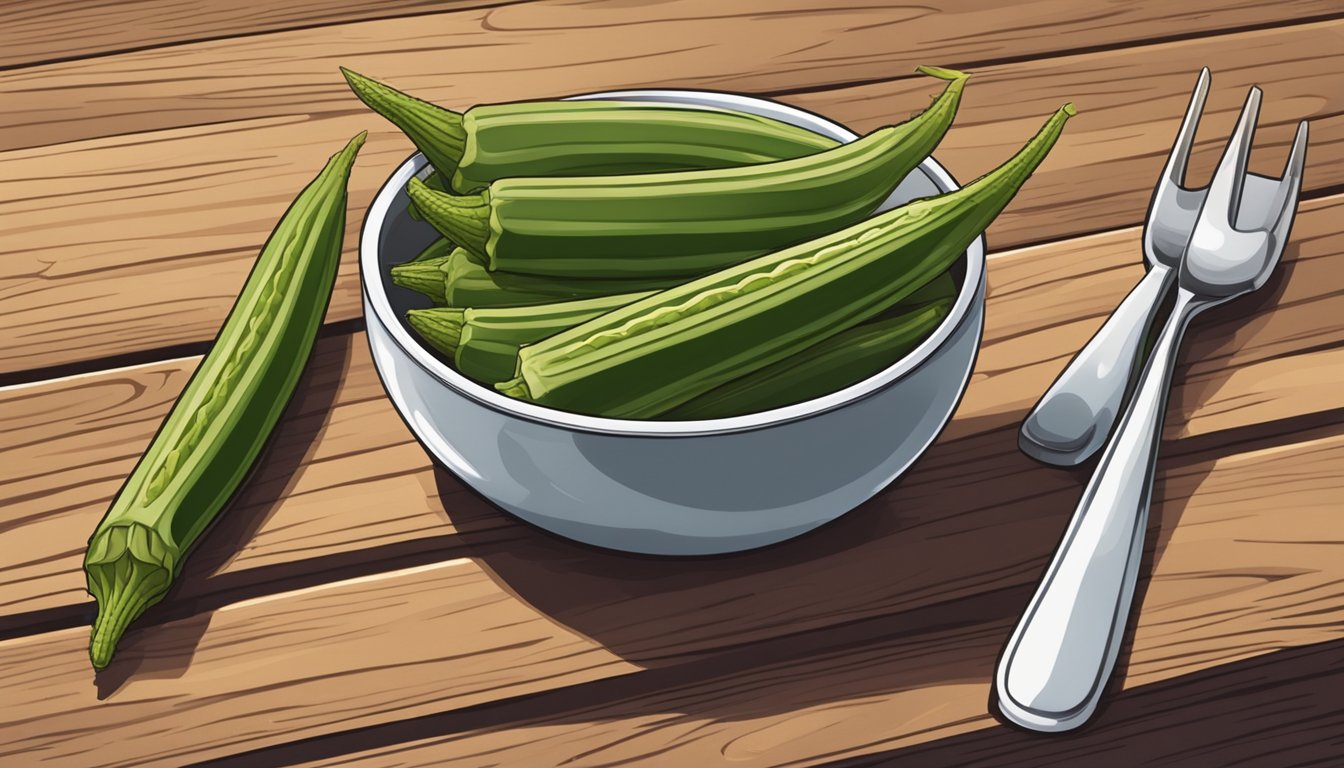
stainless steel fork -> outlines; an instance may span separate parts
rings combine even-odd
[[[1305,120],[1299,126],[1282,178],[1274,180],[1246,173],[1246,167],[1260,102],[1260,89],[1252,88],[1238,123],[1211,182],[1180,267],[1174,308],[1159,336],[1114,438],[1108,443],[1055,556],[1000,659],[995,682],[1000,709],[1006,718],[1032,730],[1061,731],[1077,727],[1091,717],[1116,660],[1136,583],[1146,527],[1156,459],[1171,376],[1184,331],[1193,316],[1263,286],[1279,261],[1293,221],[1305,162],[1308,129]]]
[[[1142,344],[1162,302],[1171,289],[1208,189],[1185,187],[1185,173],[1212,77],[1207,67],[1202,69],[1172,150],[1153,193],[1144,228],[1143,249],[1148,272],[1054,382],[1024,420],[1018,437],[1021,450],[1039,461],[1058,466],[1073,466],[1089,458],[1105,443],[1120,412],[1123,396],[1139,362]]]

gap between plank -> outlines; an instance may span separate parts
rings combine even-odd
[[[108,357],[77,361],[42,368],[0,373],[0,395],[6,390],[34,384],[55,382],[61,380],[108,373],[116,370],[144,366],[175,359],[203,356],[212,348],[215,339],[136,351]],[[364,318],[360,316],[321,325],[317,334],[317,339],[353,334],[365,330]]]
[[[272,768],[377,749],[429,737],[497,728],[582,710],[597,709],[685,685],[687,681],[723,677],[815,655],[834,654],[878,644],[973,627],[983,623],[983,616],[992,615],[993,607],[1028,601],[1033,584],[1009,587],[887,615],[877,616],[725,647],[702,653],[666,658],[659,666],[590,682],[507,698],[456,710],[318,736],[202,762],[198,768]],[[1004,621],[991,626],[1007,631]]]

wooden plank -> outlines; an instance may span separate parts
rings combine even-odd
[[[1137,689],[1114,698],[1104,711],[1104,720],[1065,738],[1053,739],[1012,728],[985,729],[911,749],[828,763],[826,768],[855,768],[908,763],[926,768],[1037,768],[1041,766],[1089,765],[1098,768],[1129,768],[1135,765],[1161,765],[1173,768],[1242,765],[1287,766],[1333,766],[1344,751],[1344,712],[1336,703],[1344,677],[1344,643],[1333,641],[1266,655]]]
[[[800,764],[904,745],[992,723],[983,713],[994,653],[1026,593],[972,604],[967,616],[891,612],[883,637],[842,627],[829,653],[813,654],[806,643],[827,642],[829,631],[812,633],[791,657],[754,663],[746,643],[790,635],[800,624],[779,616],[768,634],[742,632],[741,620],[707,624],[700,614],[666,614],[637,589],[618,600],[626,626],[639,625],[663,654],[642,659],[574,614],[558,616],[501,571],[496,554],[320,586],[249,601],[138,633],[114,668],[90,686],[82,627],[0,642],[0,671],[9,698],[0,714],[3,751],[58,762],[79,755],[100,765],[179,764],[395,722],[530,693],[574,687],[566,704],[529,723],[502,713],[501,726],[465,733],[444,720],[446,738],[415,747],[448,749],[446,754],[395,756],[428,766],[454,759],[510,765],[565,758],[576,764]],[[1341,527],[1337,511],[1344,434],[1303,443],[1199,461],[1162,473],[1150,540],[1154,573],[1143,596],[1126,685],[1155,682],[1279,649],[1340,638],[1344,620],[1344,592],[1336,575]],[[1026,585],[1038,571],[1044,552],[1035,552],[1028,574],[987,571],[981,548],[1047,550],[1052,542],[1018,521],[943,562],[943,575],[986,580],[986,591]],[[613,559],[593,557],[582,574],[547,561],[549,600],[582,605],[595,575],[613,587],[631,574],[605,570]],[[657,684],[631,700],[588,705],[583,683],[639,674],[644,667],[662,671]],[[811,563],[810,576],[835,602],[867,587],[840,566],[854,555],[835,551]],[[869,561],[866,580],[913,579],[922,554],[887,540],[883,575]],[[719,600],[737,600],[737,613],[753,609],[733,586],[740,559],[710,564]],[[716,679],[694,673],[703,656],[684,657],[691,646],[729,648],[734,660]],[[800,574],[776,573],[750,600],[777,604]],[[1291,525],[1284,524],[1283,506],[1294,508]]]
[[[646,674],[651,679],[639,686],[589,686],[551,694],[549,701],[499,705],[487,718],[449,715],[414,724],[367,730],[245,757],[238,766],[371,764],[375,766],[493,765],[809,766],[878,752],[903,764],[896,750],[986,729],[1005,731],[986,711],[996,659],[1030,591],[1019,589],[871,621],[760,643],[704,661]],[[1318,660],[1317,671],[1328,673],[1341,657],[1344,623],[1341,584],[1334,576],[1344,530],[1333,501],[1341,482],[1329,476],[1344,466],[1344,435],[1202,462],[1168,472],[1150,541],[1157,551],[1124,661],[1128,673],[1117,687],[1138,694],[1147,686],[1184,684],[1181,678],[1301,645],[1335,642],[1335,652]],[[1000,751],[998,765],[1084,764],[1072,738],[1032,750],[1038,757],[1070,757],[1075,762],[1030,762],[1016,752]],[[1268,689],[1247,690],[1235,707],[1285,714],[1303,706]],[[1086,731],[1112,729],[1118,690]],[[1284,531],[1280,509],[1293,508],[1294,532]],[[923,750],[909,750],[910,764],[924,766]],[[947,747],[941,751],[967,759],[977,756]],[[1188,697],[1181,706],[1208,706]]]
[[[1341,9],[1329,0],[1294,0],[1269,6],[1249,0],[1199,0],[1179,5],[1148,0],[1123,5],[1036,0],[996,9],[966,0],[932,8],[894,7],[881,0],[858,0],[838,9],[800,0],[727,6],[712,0],[676,0],[659,4],[655,14],[641,4],[579,2],[522,4],[327,26],[68,61],[14,70],[0,76],[0,98],[9,106],[11,121],[0,127],[0,148],[18,148],[195,125],[299,114],[314,116],[350,110],[352,101],[334,68],[349,65],[451,105],[554,96],[577,91],[660,85],[763,92],[804,89],[907,75],[920,63],[957,64],[1040,57],[1056,52],[1222,32],[1338,17]],[[212,16],[245,16],[253,1],[195,16],[192,23],[209,24]],[[273,13],[289,16],[311,2]],[[143,23],[118,33],[139,36]]]
[[[955,125],[935,152],[959,180],[972,180],[994,167],[1062,101],[1072,99],[1080,111],[1047,162],[989,231],[990,243],[999,247],[1115,228],[1141,222],[1185,110],[1199,68],[1209,66],[1214,74],[1190,168],[1190,183],[1205,184],[1232,129],[1250,86],[1261,85],[1264,94],[1251,170],[1279,177],[1298,120],[1311,119],[1311,156],[1304,184],[1307,189],[1332,188],[1344,183],[1344,172],[1334,158],[1344,150],[1344,68],[1333,65],[1344,22],[1323,23],[1220,37],[1017,62],[976,69]],[[842,94],[810,93],[790,97],[799,106],[841,116],[855,130],[866,131],[892,120],[891,105],[910,98],[912,81],[902,80],[859,86]]]
[[[454,560],[240,603],[173,623],[121,658],[91,685],[87,657],[87,630],[79,628],[0,643],[7,694],[0,711],[5,736],[0,742],[0,760],[108,766],[179,765],[276,739],[383,720],[392,712],[410,716],[583,681],[637,669],[587,639],[554,624],[502,590],[470,560]],[[58,720],[82,708],[83,743],[55,735],[75,724]],[[174,718],[144,717],[154,710]],[[527,668],[524,677],[508,673]]]
[[[302,78],[269,60],[258,65],[256,96],[285,106],[228,113],[230,121],[0,153],[0,217],[17,223],[0,233],[0,250],[14,254],[0,269],[0,291],[6,322],[0,326],[0,370],[11,374],[211,339],[274,220],[327,154],[362,127],[376,127],[354,172],[345,262],[328,319],[349,319],[359,313],[353,234],[366,203],[410,145],[340,90],[329,60],[305,64]],[[1327,190],[1344,182],[1343,59],[1335,54],[1344,22],[1316,24],[982,68],[966,99],[962,118],[937,155],[961,178],[975,177],[1011,153],[1061,100],[1076,96],[1083,108],[1050,159],[989,233],[992,246],[1003,247],[1139,223],[1197,68],[1208,62],[1218,73],[1194,170],[1196,177],[1211,165],[1248,84],[1259,81],[1267,90],[1256,164],[1274,168],[1298,118],[1314,118],[1308,190]],[[347,60],[428,96],[457,104],[634,84],[630,62],[548,70],[535,78],[514,72],[454,77],[450,83],[423,74],[440,65],[424,51]],[[933,87],[925,77],[786,98],[860,127],[903,118]],[[133,99],[106,97],[137,116],[167,107]],[[674,84],[743,88],[751,83],[706,81],[703,74]],[[199,124],[210,111],[194,101],[185,108]],[[66,92],[52,91],[58,105],[80,102]],[[326,97],[309,95],[317,81],[334,90]],[[202,85],[173,68],[189,91]],[[576,54],[582,47],[566,36],[563,50]],[[305,110],[295,115],[290,105],[302,95]],[[95,311],[101,321],[93,326],[81,319]],[[105,123],[86,114],[76,125]]]
[[[418,15],[505,4],[499,0],[327,0],[297,0],[285,3],[245,0],[227,3],[203,3],[180,0],[113,0],[109,2],[74,0],[55,5],[49,0],[10,0],[6,5],[6,24],[0,28],[0,68],[12,68],[50,62],[244,35],[379,19]]]
[[[383,558],[429,557],[467,545],[518,537],[518,527],[431,465],[382,395],[363,336],[322,339],[297,401],[278,429],[278,441],[234,507],[190,562],[175,603],[185,606],[204,596],[342,568],[362,568]],[[0,533],[12,546],[0,553],[0,632],[43,619],[73,622],[88,612],[80,566],[84,541],[188,377],[196,357],[0,390],[0,421],[7,438],[0,455]],[[1344,311],[1344,249],[1335,224],[1344,209],[1343,195],[1304,203],[1280,277],[1259,295],[1202,317],[1189,336],[1167,427],[1168,439],[1211,434],[1344,408],[1344,393],[1337,386]],[[956,462],[991,453],[1015,453],[1013,427],[1143,271],[1137,259],[1139,230],[1131,229],[995,255],[990,261],[986,332],[973,380],[956,416],[940,439],[947,462],[923,463],[911,477],[929,476],[930,494],[955,477]],[[1007,483],[1005,472],[1031,472],[1048,487],[1075,488],[1029,461],[996,457],[986,464],[989,475]],[[876,506],[894,509],[911,501],[895,495]]]

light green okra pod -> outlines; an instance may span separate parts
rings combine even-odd
[[[99,605],[89,645],[94,668],[106,667],[126,626],[165,594],[194,543],[241,484],[295,388],[323,318],[338,269],[344,231],[347,179],[365,134],[361,133],[336,155],[292,203],[268,239],[217,338],[89,540],[85,563],[88,589]]]
[[[572,278],[694,277],[865,219],[937,145],[954,119],[967,76],[950,70],[920,68],[924,72],[948,81],[943,91],[923,113],[902,124],[879,129],[851,143],[809,156],[771,163],[713,170],[619,176],[550,178],[524,177],[500,179],[476,195],[457,196],[433,190],[414,178],[406,189],[427,222],[453,241],[487,260],[490,270]]]
[[[954,192],[912,202],[844,229],[655,294],[520,350],[517,376],[496,386],[508,395],[550,407],[585,414],[632,419],[653,418],[716,387],[785,358],[885,311],[937,274],[947,270],[1008,203],[1052,148],[1074,110],[1071,104],[1060,109],[1028,144],[998,169]]]

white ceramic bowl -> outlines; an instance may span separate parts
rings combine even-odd
[[[984,239],[976,239],[954,271],[961,286],[948,318],[918,348],[877,375],[824,397],[782,408],[734,418],[683,422],[619,420],[572,414],[514,400],[468,380],[421,346],[404,321],[405,309],[428,306],[426,298],[391,284],[388,267],[411,259],[437,236],[433,229],[407,216],[406,181],[429,170],[418,153],[393,172],[370,206],[362,229],[360,263],[368,337],[379,376],[396,408],[428,452],[479,493],[510,513],[561,536],[610,549],[662,555],[702,555],[747,550],[798,536],[853,509],[896,479],[932,442],[956,408],[971,372],[981,336],[985,287]],[[856,134],[819,116],[771,101],[714,92],[652,90],[591,94],[580,99],[619,99],[741,111],[776,118],[847,143]],[[899,185],[881,209],[957,187],[947,172],[930,157]]]

